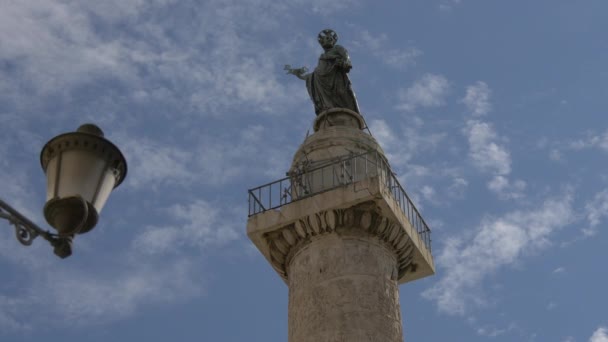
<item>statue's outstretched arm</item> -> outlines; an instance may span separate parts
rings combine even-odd
[[[305,80],[311,75],[305,73],[309,70],[305,67],[297,68],[293,68],[289,65],[285,65],[284,70],[286,70],[288,74],[292,74],[299,78],[303,80]]]

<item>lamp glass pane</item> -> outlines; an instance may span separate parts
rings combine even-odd
[[[116,180],[113,173],[111,169],[107,169],[102,178],[100,188],[96,198],[95,203],[92,203],[96,210],[99,215],[108,198],[115,185]]]
[[[54,157],[56,158],[51,159],[47,165],[46,171],[47,181],[47,197],[46,199],[47,201],[51,199],[55,196],[56,181],[57,179],[56,177],[57,173],[58,157]]]
[[[76,149],[63,152],[61,159],[60,179],[58,187],[58,196],[61,198],[72,196],[79,195],[88,202],[91,203],[96,191],[106,164],[105,160],[86,150],[80,150]]]

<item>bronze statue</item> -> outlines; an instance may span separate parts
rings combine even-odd
[[[338,37],[337,33],[329,28],[319,32],[318,39],[319,44],[323,47],[324,51],[319,58],[318,65],[312,73],[305,74],[309,70],[305,67],[294,69],[289,65],[285,65],[288,74],[292,74],[305,81],[309,95],[314,105],[317,116],[324,111],[333,108],[344,108],[352,110],[359,113],[358,105],[349,79],[347,73],[353,68],[346,48],[336,44]]]

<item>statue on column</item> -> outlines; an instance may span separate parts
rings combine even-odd
[[[305,81],[308,92],[315,108],[315,112],[317,115],[326,110],[334,108],[347,108],[360,114],[356,98],[349,79],[347,73],[353,68],[347,50],[343,47],[337,44],[338,36],[336,32],[330,29],[325,29],[318,34],[318,43],[323,47],[324,51],[320,56],[317,66],[313,72],[305,74],[309,70],[305,67],[293,69],[290,65],[285,65],[288,74],[292,74]]]

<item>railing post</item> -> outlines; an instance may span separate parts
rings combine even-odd
[[[357,176],[357,164],[359,156],[357,156],[353,158],[354,162],[354,166],[353,167],[351,163],[352,179],[352,181],[353,183],[357,181],[358,181]]]

